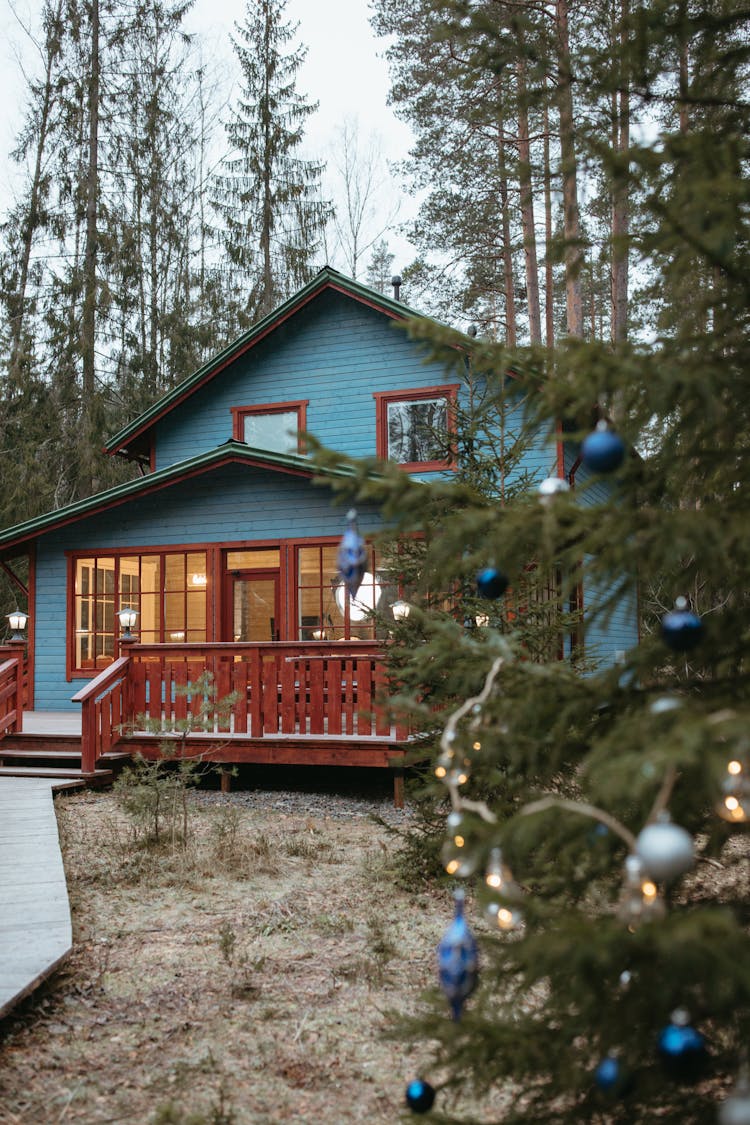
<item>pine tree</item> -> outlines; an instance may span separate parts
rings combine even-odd
[[[433,1121],[712,1123],[745,1055],[750,1021],[747,854],[743,824],[750,816],[748,637],[750,633],[750,553],[744,492],[750,485],[748,371],[750,367],[750,233],[746,168],[750,152],[748,13],[739,4],[659,2],[618,7],[621,60],[594,39],[571,57],[572,74],[606,105],[628,73],[630,131],[626,149],[603,143],[601,132],[576,127],[578,152],[616,188],[642,195],[642,224],[630,234],[660,305],[648,338],[628,343],[570,338],[550,352],[498,349],[415,321],[411,333],[455,367],[465,353],[499,395],[512,365],[517,393],[525,395],[529,434],[562,425],[573,457],[592,425],[592,405],[602,414],[613,402],[627,453],[618,469],[588,477],[589,504],[572,491],[541,499],[534,488],[497,502],[463,481],[415,484],[394,470],[359,486],[403,532],[423,530],[421,589],[465,591],[481,567],[493,559],[514,585],[533,562],[539,574],[558,569],[564,594],[580,581],[599,594],[586,606],[585,629],[606,618],[637,585],[641,600],[641,642],[614,668],[528,658],[521,640],[502,627],[502,602],[491,602],[487,627],[467,630],[419,600],[420,643],[395,649],[405,686],[400,702],[438,733],[440,759],[425,783],[442,821],[442,839],[478,876],[467,880],[467,916],[481,944],[480,983],[456,1021],[438,988],[399,1028],[411,1044],[420,1036],[434,1057],[423,1076],[439,1087]],[[662,834],[662,861],[641,833]],[[685,608],[669,616],[682,594],[695,600]],[[634,450],[649,431],[653,440],[642,456]],[[516,888],[495,890],[511,871]]]
[[[243,84],[239,100],[225,131],[232,151],[223,163],[223,174],[216,178],[215,206],[223,224],[222,239],[233,270],[239,328],[272,311],[273,307],[310,278],[328,218],[328,205],[321,199],[320,182],[323,165],[299,155],[306,120],[318,106],[308,102],[296,91],[296,76],[305,56],[305,48],[287,49],[296,34],[296,27],[282,21],[287,0],[248,0],[244,24],[236,24],[237,38],[232,41],[241,68]]]

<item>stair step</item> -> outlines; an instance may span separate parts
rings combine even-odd
[[[0,746],[0,760],[9,758],[18,759],[43,759],[51,761],[80,760],[81,756],[80,744],[77,749],[41,749],[9,746],[4,741]]]
[[[97,769],[93,773],[85,773],[79,769],[68,769],[52,767],[47,768],[41,767],[5,766],[0,768],[0,777],[50,778],[55,779],[71,779],[80,780],[85,784],[107,784],[113,780],[113,771],[109,769]]]

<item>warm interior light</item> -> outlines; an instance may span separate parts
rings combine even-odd
[[[736,760],[733,760],[728,763],[727,769],[730,774],[735,775],[739,775],[742,771],[742,766],[740,762]]]
[[[205,587],[207,584],[207,575],[204,573],[193,573],[191,577],[191,584],[194,586]]]
[[[649,901],[655,899],[657,892],[657,887],[652,881],[645,881],[641,888],[644,898]]]
[[[379,580],[374,577],[372,573],[366,571],[356,596],[350,599],[350,621],[357,622],[364,620],[377,606],[382,593],[382,587]],[[347,594],[343,582],[335,587],[334,596],[340,612],[344,614]]]
[[[737,798],[733,796],[727,796],[724,802],[725,806],[729,811],[734,812],[739,806],[739,802]]]

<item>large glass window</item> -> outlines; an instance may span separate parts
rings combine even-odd
[[[349,597],[338,575],[337,566],[337,544],[302,547],[298,548],[298,635],[300,640],[374,639],[385,634],[386,628],[377,618],[385,614],[399,595],[393,573],[372,546],[368,546],[368,562],[364,579],[354,600]]]
[[[259,449],[282,453],[301,453],[301,435],[305,432],[307,400],[274,404],[264,404],[232,408],[233,420],[233,438]]]
[[[74,620],[72,666],[74,671],[89,671],[106,665],[114,659],[119,626],[116,615],[119,609],[129,607],[135,609],[138,615],[135,631],[142,643],[161,643],[204,642],[207,637],[207,567],[205,551],[171,552],[136,555],[100,555],[76,558],[74,565]]]
[[[457,385],[412,391],[376,393],[377,455],[382,458],[391,460],[411,469],[444,469],[453,463],[452,435],[455,431],[454,407]]]

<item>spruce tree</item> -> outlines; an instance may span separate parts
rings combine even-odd
[[[237,36],[232,42],[242,71],[242,90],[225,130],[231,149],[215,182],[214,203],[222,224],[221,238],[232,267],[238,327],[243,327],[269,312],[311,276],[328,217],[328,206],[321,198],[320,183],[323,164],[300,156],[305,121],[317,109],[317,103],[308,103],[296,88],[296,76],[307,52],[301,47],[289,50],[297,27],[283,21],[286,0],[248,0],[244,23],[235,25]]]
[[[628,83],[631,128],[626,150],[592,128],[577,131],[578,152],[618,190],[641,194],[642,217],[637,230],[618,229],[617,254],[637,251],[648,335],[616,343],[570,338],[553,349],[504,350],[416,320],[410,332],[458,372],[464,355],[497,396],[510,384],[524,397],[528,437],[547,430],[552,458],[556,431],[562,426],[571,466],[582,449],[590,464],[574,490],[543,496],[534,485],[498,500],[460,480],[416,484],[388,466],[379,482],[360,477],[360,494],[379,501],[400,532],[423,531],[420,585],[466,600],[482,567],[493,562],[515,587],[529,567],[561,574],[561,598],[580,583],[598,593],[585,605],[584,636],[638,589],[641,641],[615,666],[531,656],[507,625],[509,605],[501,598],[485,602],[488,623],[479,630],[415,597],[420,644],[396,645],[394,666],[406,686],[397,702],[433,731],[432,758],[424,780],[440,826],[447,871],[458,854],[467,896],[466,916],[481,946],[478,985],[456,1020],[437,985],[399,1028],[411,1043],[420,1037],[433,1058],[421,1077],[439,1089],[428,1121],[729,1123],[748,1119],[748,1098],[741,1094],[721,1110],[744,1059],[750,1024],[750,960],[746,820],[750,815],[750,682],[748,678],[750,543],[747,531],[750,335],[748,26],[746,10],[734,3],[659,1],[619,8],[619,60],[593,40],[571,56],[571,79],[606,104]],[[618,466],[597,469],[583,440],[612,413],[626,454]],[[454,25],[456,51],[469,6],[461,4]],[[413,1106],[420,1113],[428,1103],[411,1091]],[[500,463],[488,450],[488,473]]]

